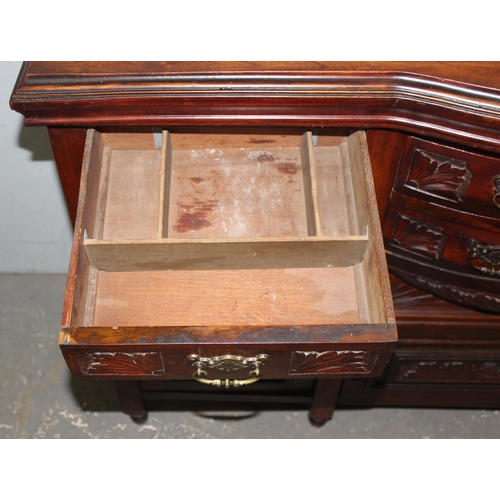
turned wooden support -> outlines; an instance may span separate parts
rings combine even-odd
[[[313,399],[309,412],[309,420],[311,424],[317,427],[321,427],[332,418],[336,405],[343,379],[317,379]]]
[[[115,386],[117,391],[121,409],[124,413],[129,415],[135,423],[142,424],[147,420],[147,412],[144,405],[140,390],[139,383],[138,381],[132,381],[127,380],[123,381],[115,381]]]

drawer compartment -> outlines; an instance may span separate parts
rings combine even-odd
[[[370,360],[363,375],[381,373],[397,338],[389,284],[364,133],[360,132],[345,136],[326,133],[317,137],[308,131],[224,131],[162,132],[161,141],[150,132],[120,133],[89,131],[85,153],[77,222],[71,259],[60,340],[61,348],[74,374],[113,377],[113,369],[100,370],[95,353],[110,360],[153,360],[152,369],[131,369],[131,375],[142,377],[187,378],[193,371],[187,356],[255,356],[266,353],[270,359],[262,368],[262,377],[287,377],[294,353],[341,352],[352,350]],[[352,373],[352,357],[347,371],[337,366],[342,356],[332,356],[334,369],[308,368],[304,376]]]

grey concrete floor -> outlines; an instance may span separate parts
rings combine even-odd
[[[120,412],[112,382],[76,380],[70,375],[58,347],[58,333],[66,276],[31,274],[0,274],[0,438],[36,439],[41,438],[123,438],[146,439],[162,438],[227,439],[248,438],[300,439],[439,438],[500,438],[500,410],[390,409],[337,410],[332,421],[318,429],[309,424],[306,410],[291,409],[238,412],[209,412],[199,408],[195,410],[180,404],[172,405],[169,411],[150,412],[148,421],[142,425],[134,424],[129,417]]]

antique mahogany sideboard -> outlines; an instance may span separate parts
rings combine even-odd
[[[115,380],[123,410],[141,423],[153,399],[280,402],[309,404],[311,421],[319,426],[330,418],[336,405],[346,407],[381,406],[500,408],[500,63],[462,62],[34,62],[24,63],[9,104],[24,116],[26,126],[47,126],[75,233],[59,345],[73,374],[86,378]]]

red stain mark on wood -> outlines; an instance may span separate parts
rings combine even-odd
[[[204,181],[204,178],[200,177],[192,177],[188,179],[192,182],[191,183],[199,184]]]
[[[280,163],[275,165],[277,167],[279,172],[283,174],[290,175],[292,175],[297,174],[300,169],[300,168],[297,164],[293,163]]]
[[[178,216],[177,223],[174,227],[174,230],[178,233],[186,233],[190,231],[194,231],[209,227],[212,225],[207,219],[208,214],[214,210],[218,206],[218,201],[206,201],[204,202],[195,202],[191,204],[183,204],[178,207],[182,213]]]
[[[246,142],[249,142],[247,143],[259,144],[272,143],[276,142],[275,140],[267,139],[262,139],[250,138],[250,140]]]

